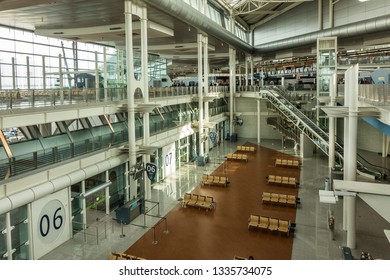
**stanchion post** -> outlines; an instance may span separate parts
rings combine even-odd
[[[156,240],[156,238],[155,227],[153,227],[153,239],[152,244],[155,245],[159,242]]]
[[[120,238],[126,237],[125,236],[125,235],[123,231],[123,222],[121,219],[121,233]]]
[[[165,217],[165,227],[164,234],[168,234],[169,232],[167,224],[167,220]]]

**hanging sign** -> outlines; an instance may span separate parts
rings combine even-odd
[[[210,140],[214,143],[215,143],[217,135],[215,131],[214,133],[213,131],[209,133]]]
[[[152,163],[146,163],[146,172],[148,177],[151,181],[154,180],[157,170],[157,168],[156,164]]]

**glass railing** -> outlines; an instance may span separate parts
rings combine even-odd
[[[13,109],[19,109],[39,107],[46,107],[77,104],[103,102],[127,100],[127,95],[126,88],[84,88],[82,89],[34,89],[0,90],[0,110]],[[149,98],[161,98],[183,96],[193,96],[198,94],[198,86],[185,86],[183,87],[166,87],[156,88],[150,87],[148,90]],[[214,95],[223,94],[230,91],[228,86],[208,86],[208,95]],[[135,100],[142,100],[142,94],[135,93]]]
[[[14,157],[10,159],[0,159],[0,179],[1,180],[35,170],[39,168],[46,167],[56,163],[103,149],[113,145],[117,145],[127,141],[128,137],[127,131],[120,131],[104,135],[90,138],[86,140],[57,146],[49,149],[44,149],[34,152]]]
[[[359,101],[361,101],[365,103],[377,106],[388,106],[390,103],[390,85],[388,84],[359,84],[359,89],[358,93]],[[345,85],[340,83],[337,87],[338,95],[342,96],[343,94],[344,96]]]
[[[117,132],[104,134],[82,141],[78,141],[71,143],[66,143],[47,149],[43,149],[25,154],[15,156],[9,159],[5,158],[0,159],[0,180],[2,180],[28,172],[79,156],[100,150],[110,146],[125,143],[128,141],[127,125],[125,121],[122,126]],[[116,89],[97,89],[53,90],[6,90],[0,91],[0,109],[19,109],[45,106],[56,106],[58,103],[63,105],[81,103],[94,102],[123,100],[125,96],[125,89],[120,88]],[[166,97],[184,95],[192,95],[197,94],[198,87],[172,87],[170,88],[149,88],[149,93],[152,98]],[[172,118],[162,119],[158,118],[158,121],[150,121],[150,134],[153,135],[167,131],[176,127],[177,125]],[[230,91],[228,86],[209,86],[209,94],[217,94]],[[211,116],[222,113],[227,110],[227,105],[214,107],[210,110]],[[137,127],[136,138],[139,139],[143,137],[143,125]],[[18,142],[9,144],[11,147],[18,144]],[[28,145],[29,140],[22,142]],[[96,99],[97,93],[100,98]],[[140,95],[135,98],[142,98]]]
[[[40,107],[46,107],[62,105],[68,105],[82,103],[100,102],[109,101],[117,101],[125,99],[125,88],[115,88],[99,89],[91,88],[89,89],[51,89],[41,90],[37,89],[29,90],[0,90],[0,109],[18,109]]]
[[[0,159],[0,181],[12,177],[41,168],[46,167],[59,162],[70,159],[107,148],[111,146],[127,143],[128,139],[127,121],[120,123],[115,133],[103,133],[98,136],[89,136],[87,140],[77,141],[70,143],[66,143],[47,149],[41,149],[37,151],[31,152],[25,154],[17,155],[9,159],[5,158]],[[177,127],[174,119],[170,118],[163,119],[159,117],[154,120],[151,119],[149,127],[151,136],[166,132]],[[10,149],[17,149],[19,143],[28,147],[29,143],[33,147],[37,146],[35,139],[19,142],[10,143]],[[142,139],[143,135],[143,125],[141,125],[136,127],[136,140]],[[46,137],[45,141],[49,140],[50,137]],[[226,109],[227,105],[222,107]],[[37,145],[40,147],[45,145]],[[84,132],[87,133],[88,129]]]

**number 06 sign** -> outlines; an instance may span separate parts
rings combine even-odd
[[[148,178],[152,181],[153,180],[154,180],[157,170],[157,168],[156,164],[152,163],[146,163],[146,170]]]
[[[65,218],[66,218],[63,204],[58,200],[52,200],[45,205],[42,210],[39,216],[38,221],[38,230],[39,236],[42,241],[50,243],[57,239],[61,233],[64,227]]]
[[[33,202],[31,206],[31,221],[32,227],[33,251],[32,258],[37,259],[46,254],[69,239],[70,237],[71,230],[70,226],[72,221],[69,212],[69,197],[68,189],[64,189]]]

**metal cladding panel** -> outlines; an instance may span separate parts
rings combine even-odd
[[[9,212],[12,208],[12,204],[11,200],[7,197],[0,199],[0,215],[4,213]]]
[[[35,199],[38,199],[50,194],[54,192],[54,187],[52,182],[50,181],[48,182],[43,184],[32,188],[30,189],[34,192],[35,196]]]
[[[12,206],[10,210],[15,209],[22,206],[27,204],[35,200],[35,193],[31,190],[33,189],[29,189],[9,196],[8,197],[12,204]]]

